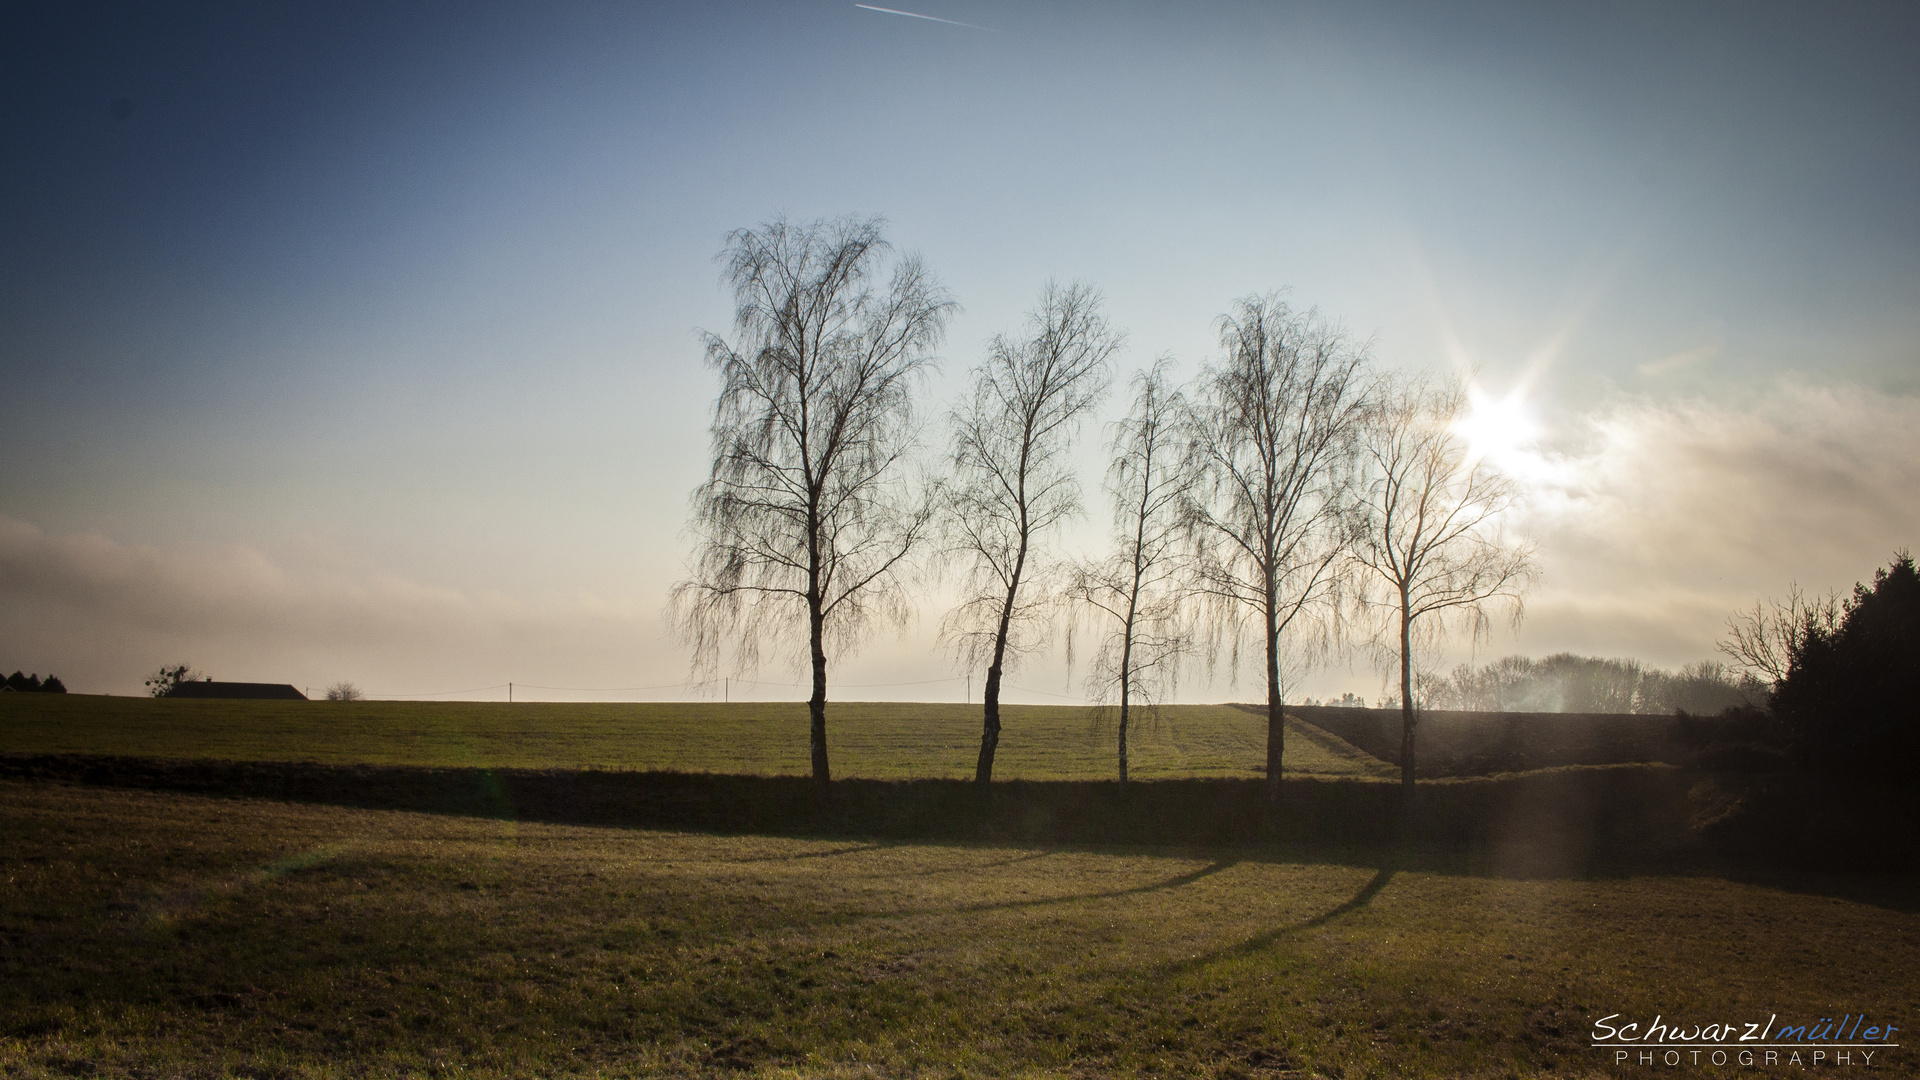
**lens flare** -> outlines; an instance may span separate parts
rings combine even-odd
[[[1531,445],[1540,431],[1526,408],[1525,386],[1518,387],[1502,397],[1493,396],[1476,384],[1468,388],[1470,414],[1456,422],[1455,429],[1468,443],[1470,460],[1487,460],[1496,465],[1511,466],[1520,452]]]

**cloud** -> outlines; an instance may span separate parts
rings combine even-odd
[[[1794,581],[1814,590],[1849,587],[1920,538],[1920,398],[1889,395],[1856,386],[1819,387],[1787,382],[1746,403],[1621,399],[1587,416],[1520,469],[1531,495],[1520,524],[1538,542],[1544,574],[1523,638],[1538,652],[1567,647],[1672,663],[1709,657],[1728,614],[1761,596],[1780,595]]]
[[[682,678],[677,651],[664,646],[656,607],[590,595],[520,597],[427,585],[382,573],[354,574],[276,560],[246,545],[172,550],[117,542],[97,532],[55,537],[26,522],[0,516],[0,653],[8,664],[55,670],[75,689],[136,693],[143,674],[163,663],[184,661],[224,678],[324,683],[345,676],[393,693],[430,692],[441,682],[503,682],[517,674],[532,681],[602,684],[610,677],[636,685]]]
[[[1575,652],[1634,658],[1666,668],[1712,657],[1728,614],[1797,582],[1812,592],[1847,588],[1920,538],[1920,400],[1850,386],[1818,387],[1788,382],[1741,402],[1621,397],[1563,425],[1547,444],[1511,462],[1529,497],[1511,524],[1536,542],[1543,574],[1518,637],[1502,632],[1480,654]],[[379,694],[420,694],[518,681],[554,686],[635,687],[675,683],[686,677],[685,655],[663,631],[658,594],[521,593],[433,584],[305,555],[273,555],[246,545],[165,548],[120,542],[97,532],[54,536],[27,522],[0,516],[0,663],[58,674],[77,690],[138,693],[142,676],[163,663],[187,662],[221,677],[321,686],[346,677]],[[849,697],[957,697],[964,684],[854,690],[851,685],[941,679],[953,673],[932,640],[942,602],[930,596],[920,622],[904,635],[878,634],[861,655],[837,658],[833,678],[849,683]],[[1077,688],[1054,657],[1036,657],[1015,681],[1048,693]],[[1300,690],[1318,695],[1370,685],[1355,673],[1313,675]],[[766,696],[799,698],[798,678],[777,665],[760,673]],[[1183,684],[1183,700],[1209,700],[1247,692],[1195,676]]]
[[[1635,369],[1638,374],[1647,377],[1658,377],[1674,371],[1693,366],[1717,356],[1722,346],[1716,343],[1674,353],[1661,358],[1640,364]]]

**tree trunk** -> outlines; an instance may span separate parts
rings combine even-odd
[[[1400,689],[1403,726],[1401,750],[1402,800],[1402,814],[1411,820],[1414,805],[1416,768],[1415,757],[1415,734],[1417,719],[1412,691],[1410,645],[1411,612],[1403,589],[1401,604],[1400,637],[1401,678]]]
[[[1265,613],[1267,706],[1268,718],[1266,780],[1268,806],[1271,813],[1277,816],[1281,806],[1283,749],[1284,745],[1284,716],[1279,676],[1279,635],[1273,598],[1270,593]]]
[[[997,628],[992,659],[987,674],[983,696],[983,736],[976,768],[976,783],[983,784],[991,783],[994,760],[1001,729],[999,702],[1007,640],[1010,631],[1011,615],[1015,605],[1027,551],[1027,538],[1024,526]]]
[[[976,767],[976,782],[980,784],[991,783],[995,755],[1001,728],[999,697],[1002,675],[1002,648],[996,648],[994,661],[988,669],[983,696],[984,711],[983,734]]]
[[[984,785],[991,782],[995,756],[1001,729],[999,700],[1002,683],[1004,659],[1014,591],[1010,589],[996,635],[995,646],[983,689],[983,734],[976,769],[976,783]]]
[[[810,614],[810,634],[812,681],[812,691],[809,701],[811,765],[813,779],[817,794],[824,796],[830,786],[830,773],[826,734],[826,699],[827,679],[823,636],[824,620],[816,603]]]

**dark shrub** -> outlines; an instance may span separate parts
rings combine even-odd
[[[1904,785],[1913,785],[1915,758],[1920,755],[1920,577],[1911,556],[1903,551],[1888,568],[1876,572],[1872,587],[1857,584],[1836,629],[1809,628],[1792,657],[1789,672],[1774,694],[1773,707],[1788,731],[1794,755],[1813,772],[1830,778]]]
[[[1692,768],[1708,772],[1764,773],[1778,772],[1787,769],[1792,763],[1788,754],[1779,747],[1748,742],[1715,743],[1703,749],[1691,757],[1686,764]]]

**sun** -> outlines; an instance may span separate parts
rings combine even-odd
[[[1467,389],[1471,413],[1455,423],[1455,430],[1467,440],[1469,459],[1473,461],[1488,460],[1496,464],[1509,463],[1537,437],[1538,429],[1526,407],[1525,386],[1517,387],[1503,397],[1492,396],[1475,384]]]

